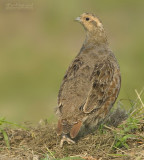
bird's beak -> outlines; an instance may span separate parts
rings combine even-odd
[[[81,22],[81,17],[78,17],[74,20],[80,22]]]

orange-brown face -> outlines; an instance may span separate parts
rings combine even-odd
[[[87,13],[83,13],[81,16],[76,18],[76,20],[80,22],[82,25],[83,23],[84,28],[89,31],[92,31],[98,29],[102,30],[103,29],[103,25],[102,24],[96,16],[92,14]]]

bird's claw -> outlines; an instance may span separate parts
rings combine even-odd
[[[67,135],[63,135],[60,143],[60,147],[62,148],[65,141],[66,142],[69,144],[75,144],[75,143],[72,139],[68,138],[68,136]]]

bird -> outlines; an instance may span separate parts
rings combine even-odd
[[[70,65],[67,70],[59,90],[58,97],[58,106],[56,110],[56,114],[58,115],[57,131],[57,135],[61,137],[60,145],[62,148],[65,141],[69,144],[74,144],[75,140],[74,139],[78,136],[84,126],[88,130],[97,126],[103,122],[108,115],[110,110],[114,104],[118,96],[121,86],[121,79],[120,68],[116,58],[109,46],[107,36],[102,23],[100,19],[94,14],[88,13],[84,13],[75,19],[75,20],[79,22],[84,28],[86,32],[86,37],[82,46],[79,52]]]

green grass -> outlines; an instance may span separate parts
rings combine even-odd
[[[137,98],[134,105],[133,105],[131,110],[130,110],[128,114],[128,118],[121,124],[116,129],[112,129],[113,133],[114,133],[115,139],[113,146],[111,146],[115,149],[118,148],[126,147],[124,148],[129,149],[129,147],[128,143],[127,143],[129,139],[138,139],[139,137],[140,136],[134,133],[138,130],[140,124],[144,121],[144,104],[141,98],[142,97],[140,97],[144,90],[144,89],[139,93],[141,94],[139,94],[136,89],[135,91],[137,95]]]
[[[67,157],[60,159],[52,157],[51,159],[47,154],[46,158],[40,160],[84,160],[83,158],[76,156],[78,157]]]
[[[6,126],[7,127],[11,128],[9,127],[15,127],[20,128],[26,130],[27,128],[22,126],[22,125],[17,124],[12,122],[7,121],[5,118],[0,118],[0,133],[1,133],[3,137],[7,148],[10,149],[9,137],[8,136],[6,131],[5,130]]]

